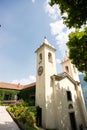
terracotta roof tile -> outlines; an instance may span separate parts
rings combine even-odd
[[[31,83],[26,85],[23,85],[23,89],[29,88],[35,86],[36,86],[36,82]]]
[[[24,87],[22,85],[18,84],[14,84],[10,83],[0,82],[0,88],[13,89],[18,90],[20,90]]]
[[[26,85],[20,85],[20,83],[16,84],[9,83],[1,82],[0,83],[0,88],[12,89],[16,90],[20,90],[25,89],[31,87],[36,86],[36,82],[31,83]]]

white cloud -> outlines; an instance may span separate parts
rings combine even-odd
[[[35,0],[32,0],[32,3],[35,3]]]
[[[66,50],[67,50],[66,43],[68,39],[68,32],[66,26],[64,25],[62,20],[58,20],[60,21],[56,21],[52,23],[50,23],[51,33],[51,34],[55,36],[55,39],[60,51],[63,56]]]
[[[60,64],[61,63],[61,59],[58,59],[57,57],[56,62],[56,63]]]
[[[67,27],[63,24],[63,20],[58,20],[60,21],[56,21],[52,23],[50,23],[51,33],[51,34],[55,36],[55,39],[60,51],[62,55],[64,55],[66,50],[67,50],[66,42],[68,41],[68,36],[71,31],[74,31],[74,29],[70,29],[66,28]]]
[[[58,20],[52,23],[50,23],[51,31],[52,35],[57,35],[63,32],[66,28],[67,27],[63,24],[63,20]]]
[[[20,80],[14,80],[10,83],[18,84],[19,83],[23,85],[31,83],[36,81],[36,77],[31,75],[27,78],[24,78]]]
[[[45,5],[45,7],[46,5],[45,10],[48,15],[48,17],[49,15],[52,20],[54,19],[55,20],[51,23],[49,23],[50,29],[51,29],[51,33],[55,38],[56,44],[57,44],[60,51],[63,57],[63,55],[64,55],[66,50],[67,50],[66,42],[68,41],[68,34],[75,29],[69,29],[66,27],[67,26],[63,24],[63,20],[61,18],[60,11],[58,7],[59,6],[54,5],[53,7],[50,7],[49,3],[48,5],[48,0],[46,0]],[[65,13],[64,15],[66,15]]]
[[[57,19],[60,13],[60,11],[57,5],[52,6],[52,7],[48,4],[49,0],[46,0],[45,5],[44,3],[45,10],[49,17],[55,20],[56,19]],[[60,18],[61,18],[61,17],[60,16]]]

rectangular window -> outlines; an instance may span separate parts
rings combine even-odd
[[[66,91],[67,93],[67,99],[68,101],[72,101],[72,96],[70,91]]]

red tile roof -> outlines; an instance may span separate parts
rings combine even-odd
[[[24,89],[35,86],[36,84],[36,82],[31,83],[26,85],[20,85],[20,83],[16,84],[9,83],[1,82],[0,83],[0,88],[1,88],[5,89],[3,88],[8,89],[20,90]]]
[[[10,83],[0,82],[0,88],[4,88],[11,89],[20,90],[24,87],[22,85],[18,84],[14,84]]]
[[[26,85],[23,85],[23,89],[25,89],[31,87],[36,86],[36,82],[31,83]]]

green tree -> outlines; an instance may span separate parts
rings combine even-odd
[[[87,0],[51,0],[50,5],[53,6],[54,4],[58,4],[59,8],[61,12],[61,14],[65,24],[68,25],[66,26],[70,28],[72,27],[77,28],[81,28],[82,25],[86,25],[87,17]],[[69,42],[68,40],[67,45],[69,49],[69,57],[74,65],[75,65],[80,72],[84,72],[85,74],[84,80],[85,79],[87,82],[87,27],[86,27],[82,30],[84,31],[76,30],[76,31],[69,34]],[[63,15],[65,13],[67,14],[64,18]]]
[[[19,94],[21,99],[22,99],[31,106],[34,106],[35,104],[35,86],[31,87],[21,90]]]
[[[84,78],[87,82],[87,27],[85,27],[84,30],[80,31],[81,30],[76,30],[76,31],[69,34],[69,42],[68,40],[67,45],[69,49],[69,57],[71,60],[74,65],[75,63],[75,65],[78,69],[79,71],[85,73],[85,77]]]
[[[65,13],[67,13],[67,16],[65,17],[63,17],[64,22],[67,26],[67,27],[71,28],[72,27],[79,28],[84,24],[86,24],[87,18],[87,12],[86,14],[87,10],[87,0],[51,0],[50,5],[53,6],[54,4],[58,4],[61,12],[61,16],[62,15]]]

